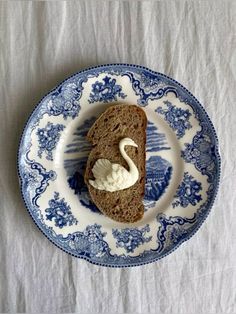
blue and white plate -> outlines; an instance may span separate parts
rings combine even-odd
[[[66,252],[95,264],[116,267],[141,265],[155,261],[170,253],[197,231],[209,213],[216,195],[220,174],[220,161],[217,138],[214,128],[206,112],[194,96],[185,88],[173,79],[140,66],[124,64],[113,64],[88,69],[80,72],[67,79],[42,99],[29,118],[22,135],[18,155],[18,167],[22,194],[28,211],[39,228],[54,244]],[[86,139],[87,132],[95,120],[111,103],[137,104],[144,109],[148,118],[146,156],[146,174],[145,213],[142,220],[133,224],[118,223],[101,214],[91,200],[83,180],[83,176],[87,157],[91,148]]]

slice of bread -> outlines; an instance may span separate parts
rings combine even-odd
[[[147,119],[143,110],[139,107],[135,105],[119,104],[110,107],[98,118],[90,129],[87,135],[88,140],[92,143],[93,147],[88,158],[85,174],[85,182],[88,186],[89,192],[93,201],[100,210],[103,213],[112,219],[121,222],[130,223],[138,221],[143,217],[144,211],[144,206],[142,202],[145,189],[145,160],[146,156],[145,152]],[[127,137],[131,138],[139,147],[137,148],[130,146],[125,147],[126,152],[133,161],[138,169],[139,173],[139,179],[134,185],[126,189],[112,192],[96,189],[89,183],[89,179],[94,179],[92,169],[96,161],[101,158],[107,159],[113,163],[117,163],[123,166],[129,171],[129,167],[121,155],[119,149],[119,144],[120,140]]]

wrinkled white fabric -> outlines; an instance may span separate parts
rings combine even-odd
[[[23,312],[64,313],[68,312],[103,313],[107,312],[124,313],[128,312],[175,313],[236,313],[236,161],[236,3],[225,1],[162,1],[144,2],[135,1],[125,2],[101,1],[33,2],[10,1],[0,3],[0,183],[0,312]],[[219,137],[222,160],[222,172],[220,189],[211,213],[197,234],[172,254],[153,264],[135,268],[115,269],[96,266],[68,255],[50,243],[36,227],[26,210],[20,196],[16,168],[16,157],[18,142],[25,122],[37,102],[58,83],[73,73],[90,66],[115,62],[140,64],[173,77],[189,89],[203,104],[214,124]]]

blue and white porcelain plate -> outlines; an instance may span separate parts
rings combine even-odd
[[[88,69],[80,72],[67,79],[42,99],[29,118],[22,135],[18,155],[18,166],[21,189],[27,209],[38,227],[54,244],[66,252],[95,264],[114,267],[134,266],[153,262],[167,255],[192,236],[199,228],[209,213],[217,192],[220,174],[220,161],[217,138],[214,128],[206,112],[194,96],[185,88],[173,79],[140,66],[124,64],[113,64]],[[148,118],[146,156],[146,184],[144,201],[145,213],[141,221],[131,224],[118,223],[101,214],[91,200],[83,180],[83,176],[87,157],[91,148],[86,139],[87,132],[95,120],[111,103],[137,104],[143,108]]]

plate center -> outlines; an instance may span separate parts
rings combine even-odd
[[[182,162],[180,158],[180,150],[178,142],[175,135],[162,118],[157,115],[153,116],[153,112],[144,108],[148,118],[147,133],[146,158],[146,177],[144,203],[145,209],[145,215],[141,223],[151,222],[158,212],[164,212],[168,205],[181,179],[183,171]],[[86,185],[84,181],[84,174],[86,167],[87,159],[92,147],[86,138],[87,133],[97,118],[94,114],[89,115],[87,113],[85,119],[78,118],[77,123],[73,125],[67,134],[69,134],[65,140],[64,150],[63,165],[65,172],[65,177],[64,179],[72,194],[77,196],[79,204],[90,212],[104,219],[105,217],[92,201]],[[110,222],[111,220],[106,217]]]

